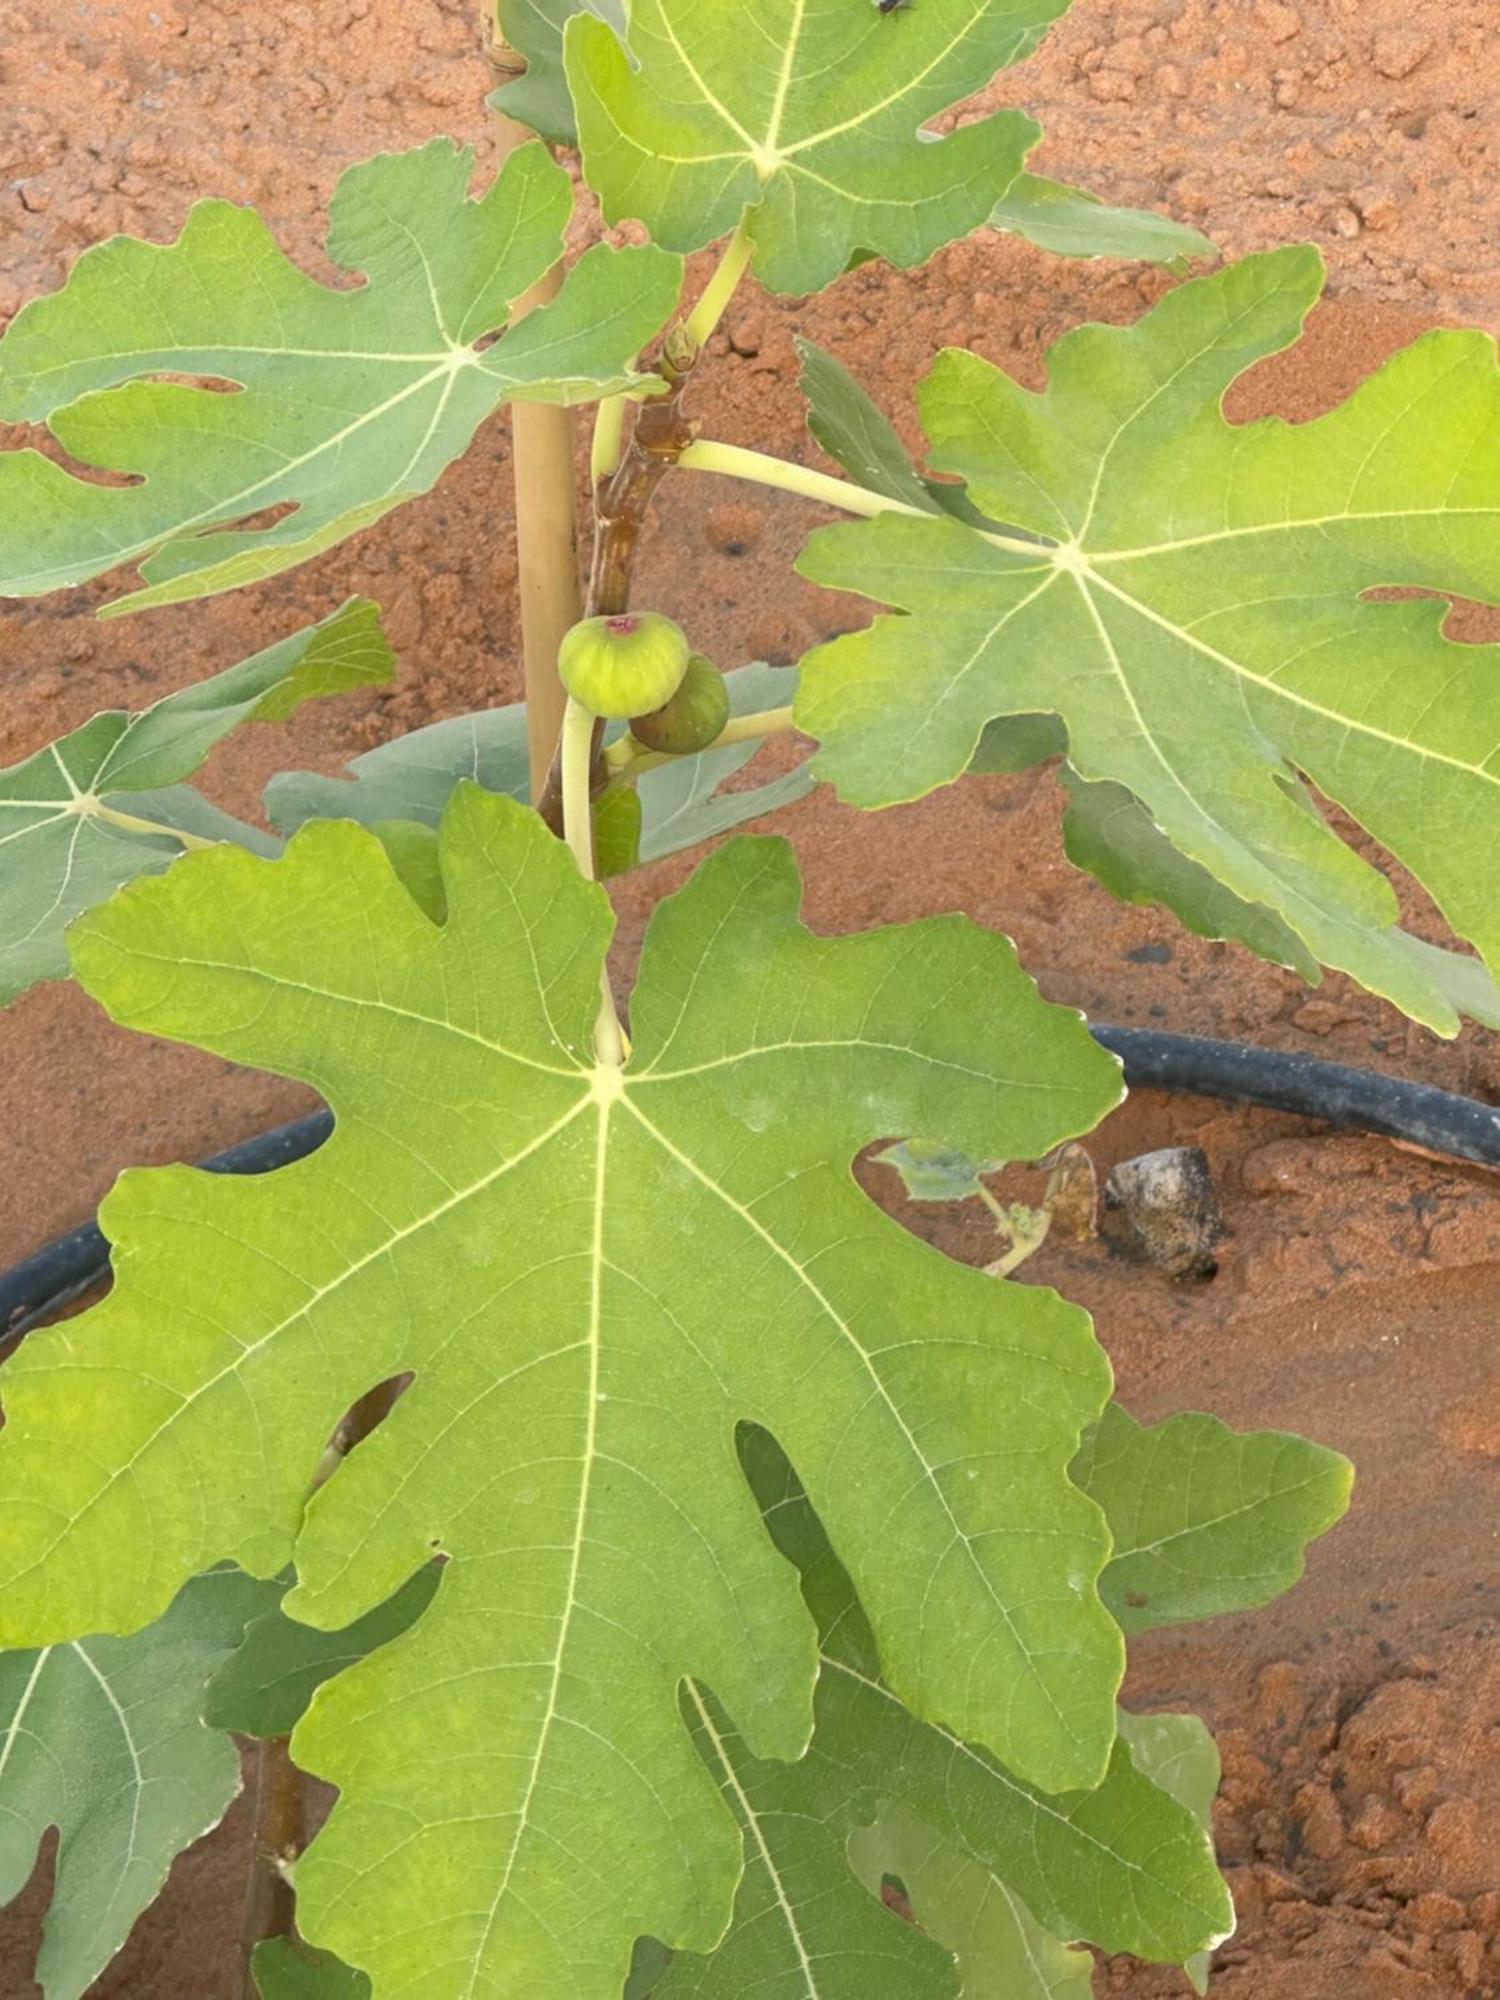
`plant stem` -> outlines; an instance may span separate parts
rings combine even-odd
[[[591,788],[596,718],[571,696],[566,703],[561,736],[561,772],[564,839],[572,852],[581,874],[590,882],[596,878]],[[607,960],[601,967],[601,1006],[595,1029],[595,1055],[600,1063],[619,1068],[624,1059],[623,1037],[610,986]]]
[[[558,740],[566,695],[555,668],[562,635],[582,616],[579,574],[573,415],[565,406],[518,402],[511,407],[512,469],[528,746],[533,799],[541,798]],[[481,0],[480,12],[485,51],[498,78],[509,80],[521,73],[525,64],[506,48],[499,32],[495,0]],[[565,275],[561,261],[513,305],[510,325],[555,296]],[[532,132],[502,113],[494,113],[499,160],[536,138]]]
[[[695,356],[706,343],[716,328],[753,256],[754,246],[745,221],[742,217],[708,283],[682,325],[681,333],[690,353]]]
[[[86,816],[128,832],[176,839],[186,850],[203,850],[221,843],[188,832],[154,820],[130,814],[108,806],[96,799],[88,808]]]
[[[984,1267],[985,1275],[998,1279],[1004,1279],[1040,1249],[1049,1231],[1051,1218],[1046,1211],[1037,1211],[1035,1229],[1029,1230],[1021,1228],[1014,1219],[1007,1220],[1005,1226],[1011,1239],[1010,1248],[998,1259]]]
[[[788,705],[732,718],[700,755],[741,742],[760,739],[795,727],[792,707]],[[677,760],[677,753],[649,749],[627,733],[604,751],[604,761],[612,776],[618,777],[626,773],[637,774]]]
[[[295,1897],[284,1868],[300,1851],[306,1836],[304,1779],[291,1760],[286,1737],[275,1737],[259,1743],[256,1758],[254,1847],[241,1936],[241,2000],[254,2000],[256,1989],[251,1969],[251,1957],[256,1945],[268,1938],[292,1935]]]
[[[912,504],[885,496],[848,480],[837,478],[774,456],[712,440],[695,440],[676,460],[682,469],[717,473],[781,490],[867,518],[893,511],[923,519],[944,519]],[[998,547],[1044,562],[1052,553],[1047,544],[975,528],[981,538]]]
[[[666,394],[642,403],[618,469],[594,497],[595,537],[587,604],[588,615],[619,615],[629,609],[635,557],[650,501],[662,478],[690,443],[694,432],[681,411],[681,400],[691,370],[679,369],[664,357],[661,370],[670,385]],[[556,833],[564,831],[560,755],[554,759],[537,809]],[[607,776],[601,753],[602,723],[598,723],[593,734],[592,783],[594,791],[602,790]]]

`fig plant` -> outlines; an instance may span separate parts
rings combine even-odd
[[[953,1263],[882,1214],[851,1171],[874,1142],[963,1163],[1043,1159],[1119,1102],[1120,1070],[1071,1011],[1043,1003],[1006,940],[956,916],[825,939],[802,924],[798,867],[778,838],[726,842],[655,912],[628,997],[611,975],[608,875],[732,829],[827,782],[872,809],[987,771],[1063,760],[1070,854],[1112,888],[1316,977],[1338,966],[1439,1032],[1499,1015],[1500,928],[1482,856],[1500,828],[1500,680],[1492,653],[1444,636],[1445,593],[1500,599],[1500,380],[1478,335],[1431,334],[1315,424],[1228,423],[1220,404],[1240,373],[1294,340],[1321,284],[1316,252],[1295,248],[1184,281],[1130,329],[1082,328],[1056,345],[1040,395],[969,353],[943,353],[920,389],[926,468],[833,357],[803,348],[810,428],[839,475],[702,435],[708,341],[741,281],[807,294],[869,257],[908,269],[971,230],[1013,230],[1062,255],[1207,258],[1197,234],[1026,173],[1038,128],[1017,111],[931,128],[1037,41],[1067,1],[499,0],[501,171],[474,198],[471,153],[443,140],[350,169],[329,210],[335,287],[301,273],[251,208],[204,201],[172,244],[101,243],[0,342],[0,416],[47,427],[57,447],[0,453],[0,590],[19,598],[137,568],[106,617],[249,586],[323,553],[429,489],[491,415],[593,405],[594,552],[583,618],[556,648],[526,627],[531,722],[567,710],[534,769],[522,707],[452,718],[366,752],[342,779],[287,771],[267,791],[268,832],[219,812],[185,782],[229,729],[391,674],[376,608],[362,601],[142,713],[101,715],[0,776],[4,997],[68,971],[120,1024],[312,1084],[336,1122],[312,1156],[252,1180],[171,1167],[124,1173],[102,1207],[115,1284],[101,1305],[21,1345],[0,1376],[0,1897],[20,1889],[48,1825],[61,1835],[38,1977],[49,2000],[81,1995],[236,1783],[227,1731],[262,1740],[264,1879],[246,1976],[264,1998],[784,1994],[819,2000],[1086,1993],[1093,1947],[1184,1967],[1197,1986],[1234,1919],[1206,1826],[1218,1765],[1201,1722],[1116,1708],[1130,1633],[1264,1604],[1347,1505],[1349,1466],[1320,1445],[1191,1413],[1143,1427],[1119,1407],[1088,1317],[1050,1292]],[[720,670],[631,590],[654,491],[690,477],[758,482],[854,517],[812,535],[801,570],[893,609],[788,669]],[[1333,829],[1322,793],[1417,874],[1478,958],[1406,935],[1386,876]],[[559,273],[575,193],[558,152],[643,247],[590,247]],[[727,789],[768,737],[794,731],[812,755]],[[328,1821],[303,1843],[300,1772],[338,1788]],[[570,497],[521,483],[519,521],[565,521]],[[552,553],[550,611],[578,588],[565,530]],[[719,244],[711,275],[680,305],[684,255]]]

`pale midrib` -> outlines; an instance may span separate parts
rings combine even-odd
[[[130,1833],[126,1853],[117,1872],[116,1883],[122,1880],[134,1860],[139,1826],[140,1809],[146,1781],[139,1753],[127,1715],[104,1675],[79,1641],[73,1641],[72,1649],[94,1679],[115,1717],[129,1753],[134,1779]]]
[[[1059,1730],[1071,1743],[1076,1741],[1045,1679],[1021,1638],[1008,1606],[1004,1603],[976,1555],[972,1541],[959,1524],[940,1481],[854,1329],[808,1271],[758,1218],[698,1165],[640,1111],[627,1095],[621,1101],[656,1143],[757,1236],[782,1261],[814,1299],[830,1324],[837,1328],[862,1365],[879,1400],[905,1440],[913,1462],[922,1469],[923,1483],[936,1499],[948,1521],[955,1546],[962,1549],[977,1580],[1000,1619],[1019,1658],[1024,1661],[1027,1674],[1050,1708]]]
[[[703,1729],[710,1741],[727,1785],[738,1803],[745,1827],[753,1840],[773,1890],[787,1932],[798,1960],[807,2000],[820,2000],[820,1990],[815,1980],[811,1958],[797,1922],[796,1915],[754,1807],[741,1785],[728,1751],[714,1724],[695,1682],[688,1678],[685,1684]]]
[[[776,149],[791,85],[797,53],[806,13],[806,0],[795,0],[795,14],[788,37],[767,128],[766,146],[771,152]]]
[[[1038,584],[1012,605],[986,630],[968,657],[947,679],[937,701],[926,706],[913,740],[918,740],[932,728],[942,707],[975,669],[1004,631],[1050,589],[1061,573],[1056,567],[1049,567]]]
[[[1159,1537],[1127,1547],[1117,1545],[1111,1553],[1111,1564],[1140,1555],[1156,1555],[1177,1542],[1209,1532],[1227,1524],[1248,1518],[1264,1510],[1317,1487],[1320,1482],[1316,1475],[1310,1475],[1292,1485],[1278,1487],[1210,1518],[1191,1521],[1181,1528]],[[1267,1569],[1278,1568],[1279,1563],[1266,1564]]]
[[[774,156],[777,166],[849,132],[863,130],[923,87],[928,77],[951,57],[953,50],[969,37],[989,3],[985,0],[920,70],[903,81],[899,88],[863,107],[858,114],[783,147],[777,141],[794,81],[793,70],[805,9],[805,0],[797,0],[797,12],[768,118],[766,137],[759,142],[713,92],[684,48],[665,9],[659,23],[681,65],[706,104],[745,146],[749,158]],[[741,156],[733,154],[694,155],[686,157],[661,156],[652,151],[652,159],[675,165],[701,165]],[[615,132],[644,153],[647,149],[612,120]],[[841,189],[834,189],[849,200],[861,200]]]
[[[1075,575],[1074,580],[1088,612],[1117,683],[1142,741],[1147,745],[1170,785],[1222,838],[1236,848],[1242,845],[1213,815],[1187,786],[1158,742],[1139,704],[1112,637],[1083,578]]]
[[[30,929],[11,939],[12,944],[28,943],[37,936],[64,905],[72,881],[80,843],[86,828],[100,824],[86,816],[67,812],[62,816],[74,818],[74,826],[68,838],[67,850],[61,875],[51,903],[37,916]],[[41,831],[44,827],[33,827],[23,831],[30,833]],[[47,821],[44,826],[51,826],[55,821]]]
[[[1286,880],[1250,843],[1222,823],[1183,778],[1160,745],[1147,722],[1105,622],[1083,577],[1074,577],[1117,682],[1138,729],[1172,789],[1207,827],[1211,828],[1232,855],[1240,855],[1266,880],[1280,901],[1267,901],[1263,890],[1226,878],[1224,858],[1217,865],[1192,851],[1184,837],[1174,842],[1232,891],[1256,906],[1278,911],[1304,941],[1325,960],[1333,948],[1329,930],[1346,939],[1342,949],[1352,957],[1354,948],[1347,941],[1353,922],[1338,906],[1325,908]],[[1144,607],[1098,577],[1099,585],[1133,608],[1149,615]],[[1195,643],[1186,632],[1178,634],[1191,645]],[[1223,663],[1234,668],[1235,663],[1226,658]]]
[[[670,42],[678,59],[707,104],[753,154],[757,149],[757,142],[749,132],[710,90],[680,41],[667,9],[661,9],[658,24]]]
[[[645,1069],[630,1079],[632,1087],[642,1084],[679,1081],[731,1067],[762,1056],[811,1051],[863,1051],[914,1058],[932,1070],[949,1071],[992,1087],[1057,1093],[1061,1086],[1054,1080],[1039,1082],[1013,1079],[941,1058],[911,1045],[893,1044],[858,1036],[843,1038],[801,1040],[796,1038],[776,1043],[752,1045],[724,1056],[672,1070]]]
[[[969,17],[951,36],[947,43],[935,53],[927,64],[885,97],[863,107],[858,115],[807,137],[781,149],[782,157],[789,159],[799,153],[824,144],[848,131],[866,127],[921,88],[931,74],[950,58],[954,49],[967,39],[987,9],[990,0],[980,0],[980,4],[971,10]]]
[[[135,946],[130,953],[132,959],[174,967],[222,973],[350,1007],[388,1014],[472,1043],[501,1058],[538,1073],[569,1081],[583,1082],[589,1073],[578,1067],[549,1064],[509,1048],[449,1020],[416,1012],[383,998],[373,999],[321,987],[247,964],[190,957],[181,954],[148,952]]]
[[[1264,690],[1271,697],[1319,717],[1344,732],[1374,739],[1417,759],[1444,764],[1489,784],[1500,784],[1500,773],[1444,752],[1415,743],[1364,720],[1333,710],[1290,688],[1272,676],[1264,675],[1216,648],[1096,573],[1092,580],[1127,607],[1200,654]],[[1128,685],[1121,669],[1121,684]]]
[[[0,800],[0,810],[12,809],[46,816],[35,818],[31,823],[0,835],[0,847],[35,835],[65,820],[79,817],[71,802],[45,801]]]
[[[53,1648],[48,1646],[40,1650],[6,1731],[4,1742],[0,1749],[0,1780],[3,1778],[21,1731],[22,1724]]]
[[[993,1895],[1003,1902],[1026,1965],[1038,1992],[1045,1995],[1053,1991],[1048,1973],[1037,1954],[1034,1941],[1035,1920],[1020,1898],[1014,1895],[993,1871],[986,1868],[984,1899],[986,1905]],[[1065,1952],[1070,1952],[1073,1948],[1058,1941]]]
[[[186,1393],[178,1405],[109,1476],[34,1559],[7,1579],[12,1586],[44,1566],[55,1550],[162,1439],[191,1410],[221,1382],[235,1375],[250,1359],[376,1261],[390,1254],[397,1246],[485,1190],[530,1157],[576,1119],[593,1101],[592,1093],[585,1093],[566,1113],[522,1148],[471,1184],[450,1194],[443,1202],[400,1229],[390,1233],[297,1304],[295,1309],[236,1352],[234,1359]]]
[[[530,1823],[531,1810],[551,1734],[558,1714],[563,1665],[578,1595],[593,1469],[598,1457],[598,1423],[608,1139],[611,1105],[601,1101],[598,1107],[590,1257],[587,1402],[576,1514],[565,1600],[561,1609],[545,1713],[541,1721],[509,1854],[488,1911],[484,1930],[473,1958],[466,1997],[472,1999]]]
[[[1348,510],[1316,517],[1301,517],[1234,527],[1121,550],[1089,551],[1089,561],[1094,565],[1147,558],[1240,539],[1369,522],[1478,518],[1500,523],[1500,504],[1483,507],[1462,508],[1447,506],[1420,509],[1408,507],[1388,510]]]
[[[287,480],[305,466],[346,443],[350,439],[450,372],[445,365],[431,370],[382,403],[362,413],[340,431],[325,438],[295,458],[289,459],[250,485],[217,500],[208,507],[141,540],[110,550],[113,560],[119,563],[133,560],[202,527],[219,524],[255,510],[250,504],[266,489]],[[53,576],[66,579],[75,565],[62,565],[37,573],[37,582]]]
[[[1113,456],[1122,440],[1159,400],[1209,353],[1226,342],[1231,333],[1261,308],[1262,300],[1257,296],[1223,325],[1215,328],[1202,345],[1192,348],[1184,359],[1135,406],[1118,426],[1099,455],[1083,521],[1075,539],[1081,546],[1092,524]]]
[[[110,362],[145,362],[169,356],[193,355],[206,359],[226,359],[242,355],[338,362],[365,361],[404,365],[435,364],[448,365],[452,348],[407,353],[350,349],[257,345],[237,342],[230,346],[207,343],[176,343],[140,350],[114,349],[105,358]],[[71,360],[27,369],[15,379],[30,383],[89,364]],[[70,401],[124,385],[113,381],[81,390]],[[183,372],[205,375],[223,374],[224,379],[235,379],[230,372],[206,367]]]

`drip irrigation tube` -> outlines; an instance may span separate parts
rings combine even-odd
[[[1500,1166],[1500,1108],[1425,1085],[1376,1072],[1249,1044],[1095,1023],[1091,1030],[1096,1040],[1121,1058],[1129,1086],[1220,1098],[1311,1117],[1334,1126],[1361,1130],[1414,1143],[1436,1153],[1485,1166]]]
[[[1486,1166],[1500,1166],[1500,1109],[1422,1084],[1291,1053],[1189,1035],[1094,1024],[1093,1037],[1121,1059],[1129,1086],[1226,1099],[1310,1117],[1337,1127],[1357,1129],[1411,1142],[1435,1153]],[[0,1275],[0,1351],[107,1275],[109,1244],[93,1223],[75,1229]],[[201,1163],[207,1172],[233,1174],[264,1173],[313,1153],[331,1133],[333,1117],[325,1110],[251,1138]]]

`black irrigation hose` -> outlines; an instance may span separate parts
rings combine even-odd
[[[1426,1085],[1287,1052],[1187,1035],[1095,1024],[1093,1038],[1121,1058],[1128,1085],[1226,1099],[1315,1118],[1334,1126],[1363,1130],[1413,1142],[1434,1152],[1481,1165],[1500,1166],[1500,1110]],[[87,1223],[0,1275],[0,1350],[100,1280],[108,1271],[108,1244],[96,1225]],[[263,1173],[308,1155],[324,1142],[332,1128],[331,1114],[324,1110],[254,1137],[202,1163],[207,1172],[239,1174]]]
[[[1500,1166],[1500,1109],[1429,1086],[1372,1071],[1254,1045],[1158,1031],[1095,1024],[1093,1038],[1121,1058],[1127,1083],[1135,1089],[1153,1088],[1231,1100],[1315,1118],[1333,1126],[1357,1129],[1411,1142],[1437,1153],[1481,1165]]]
[[[0,1275],[0,1353],[32,1327],[102,1280],[109,1268],[109,1245],[96,1223],[88,1223],[69,1232]],[[205,1171],[228,1174],[262,1174],[313,1153],[332,1132],[333,1116],[325,1109],[253,1137],[201,1163]]]

